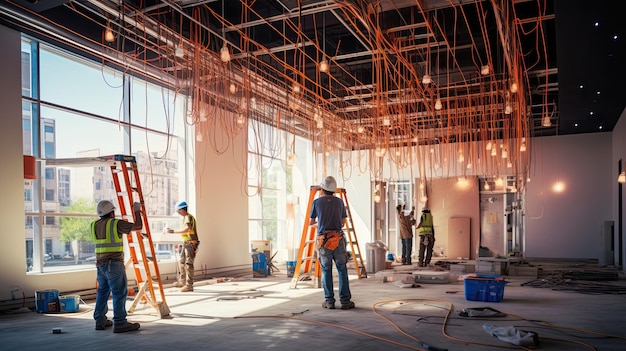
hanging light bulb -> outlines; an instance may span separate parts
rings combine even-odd
[[[508,153],[506,149],[502,149],[501,153],[501,157],[502,159],[506,159],[508,157]]]
[[[525,142],[524,144],[523,142],[520,146],[520,152],[525,152],[527,150]]]
[[[486,145],[486,150],[489,151],[492,149],[492,143],[490,140]]]
[[[203,136],[201,132],[198,132],[196,136],[196,141],[198,142],[202,142],[203,140]]]
[[[434,106],[435,110],[441,110],[442,108],[442,103],[440,98],[437,98]]]
[[[237,91],[237,86],[233,83],[231,83],[229,87],[229,90],[231,94],[235,94]]]
[[[319,68],[320,72],[325,73],[327,73],[329,70],[329,64],[325,57],[320,61]]]
[[[382,124],[385,126],[390,126],[390,118],[388,117],[384,117],[383,120]]]
[[[486,180],[484,187],[485,190],[490,190],[490,186],[488,182]]]
[[[511,162],[507,162],[507,168],[512,168],[512,163]]]
[[[496,148],[492,148],[491,151],[490,155],[492,156],[496,156],[497,154],[497,150]]]
[[[225,42],[224,43],[224,44],[220,51],[220,58],[222,62],[227,63],[229,62],[231,58],[229,50]]]
[[[299,84],[295,83],[294,84],[292,88],[293,92],[297,94],[300,93],[301,90]]]
[[[375,153],[378,157],[383,157],[385,155],[386,151],[386,149],[385,148],[377,147],[376,146]]]
[[[513,82],[512,84],[511,82],[510,88],[510,92],[512,93],[516,93],[518,91],[518,87],[517,83]]]
[[[110,26],[110,23],[107,23],[107,26],[104,33],[104,40],[109,43],[111,43],[115,41],[115,37],[113,32]]]
[[[364,127],[360,125],[359,125],[357,129],[358,133],[363,133],[364,131]]]
[[[423,85],[427,85],[431,83],[432,81],[432,80],[429,74],[424,74],[424,76],[422,78],[422,83]]]
[[[490,73],[490,69],[488,65],[483,65],[481,68],[481,74],[484,75],[489,75]]]
[[[495,182],[496,187],[501,187],[503,186],[503,182],[504,182],[502,178],[500,177],[498,177]]]
[[[545,127],[550,127],[551,125],[551,121],[549,117],[549,115],[548,117],[547,115],[542,118],[542,126]]]
[[[622,183],[626,183],[626,172],[624,171],[622,171],[619,175],[617,180],[619,181],[617,182],[624,184]]]
[[[287,156],[286,163],[289,166],[293,166],[295,162],[295,154],[293,153],[291,153]]]
[[[460,153],[458,157],[458,162],[460,163],[464,162],[464,154],[462,153]]]
[[[379,191],[377,190],[374,194],[374,201],[377,203],[379,203],[381,199],[381,197]]]
[[[507,115],[511,114],[512,110],[511,105],[507,102],[505,106],[504,114],[505,113]]]
[[[236,119],[236,121],[237,125],[241,127],[245,125],[246,121],[245,117],[243,113],[238,113]]]

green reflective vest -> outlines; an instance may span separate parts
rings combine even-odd
[[[421,225],[418,229],[418,231],[419,235],[432,234],[433,234],[433,217],[431,213],[422,213],[421,218]]]
[[[106,237],[103,239],[97,239],[95,231],[95,223],[97,222],[92,222],[91,228],[92,236],[94,237],[95,247],[95,254],[117,252],[123,252],[123,238],[120,237],[117,230],[117,224],[120,220],[111,218],[107,220],[106,225]]]

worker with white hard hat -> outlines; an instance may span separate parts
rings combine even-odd
[[[124,259],[123,244],[123,235],[142,229],[143,225],[141,218],[141,204],[137,202],[133,204],[133,208],[137,222],[133,223],[115,218],[115,207],[111,201],[103,200],[97,204],[97,215],[101,218],[91,223],[91,232],[94,239],[95,245],[97,276],[97,291],[93,317],[96,323],[95,330],[102,330],[113,326],[113,332],[118,333],[139,330],[140,324],[127,321],[126,301],[128,292],[126,271]],[[113,321],[107,319],[108,303],[109,295],[112,295]]]
[[[317,246],[322,272],[322,282],[325,300],[321,306],[328,309],[335,309],[335,301],[333,284],[332,265],[334,259],[338,273],[339,291],[339,298],[342,309],[354,309],[355,305],[351,300],[351,294],[349,286],[347,266],[348,256],[346,247],[347,243],[342,229],[344,221],[347,216],[346,208],[342,199],[334,195],[337,189],[337,183],[334,177],[328,175],[320,185],[323,194],[312,202],[309,225],[317,225]]]

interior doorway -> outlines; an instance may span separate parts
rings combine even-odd
[[[523,256],[524,244],[524,215],[522,207],[524,193],[521,184],[515,176],[499,176],[501,177],[479,178],[480,194],[480,239],[479,256],[493,256],[497,257],[518,256]]]

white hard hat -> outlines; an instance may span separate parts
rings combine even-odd
[[[334,177],[330,176],[329,176],[324,179],[324,180],[320,185],[322,189],[323,189],[330,192],[335,192],[337,188],[337,183]]]
[[[107,200],[103,200],[98,203],[97,208],[97,215],[101,217],[110,213],[114,211],[115,207],[112,202],[111,202]]]

